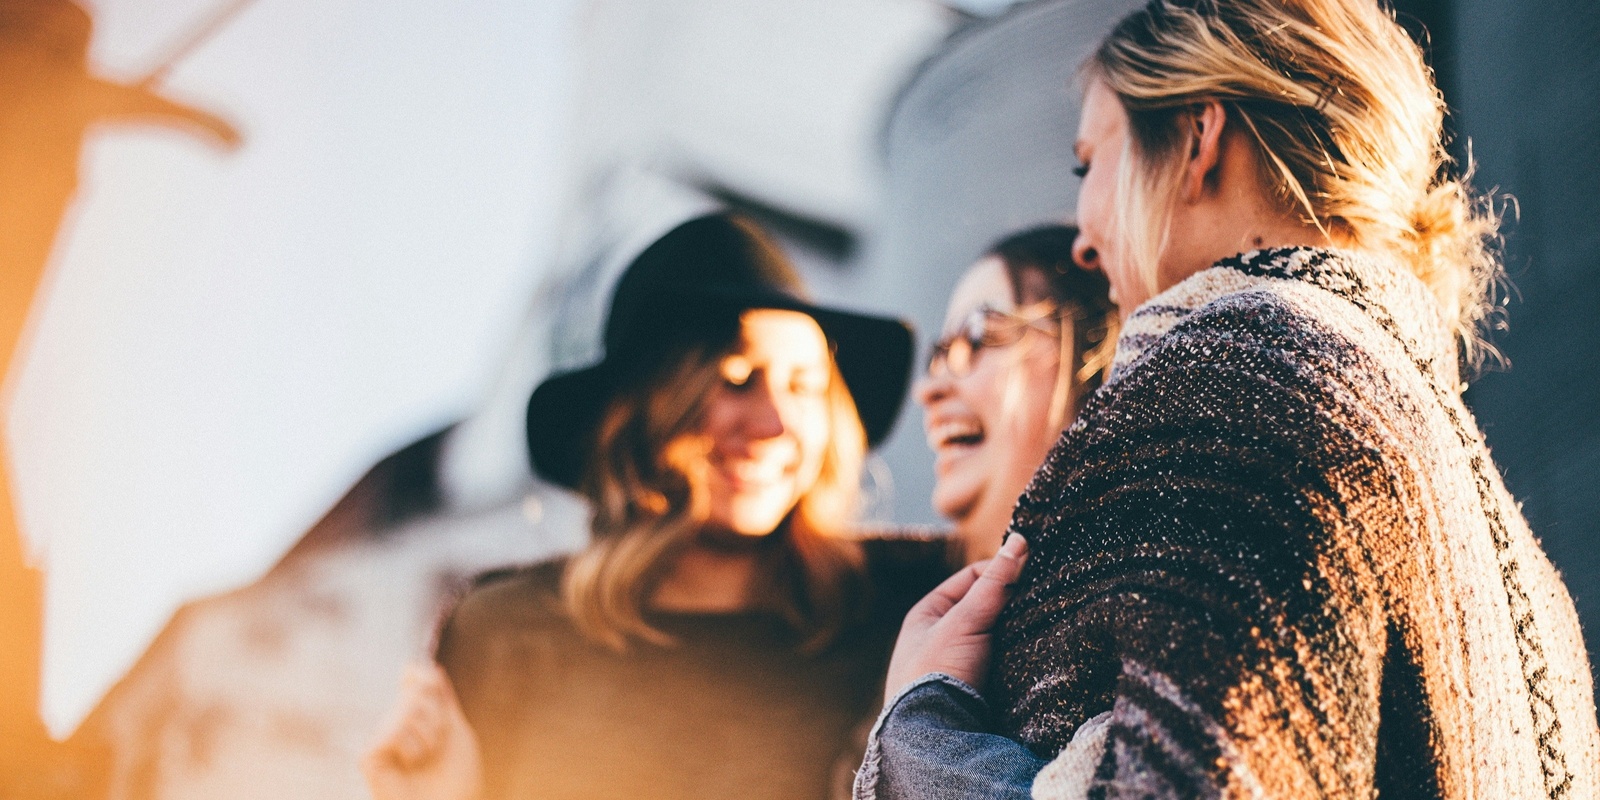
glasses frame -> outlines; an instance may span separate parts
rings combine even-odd
[[[1008,347],[1020,342],[1030,328],[1058,339],[1063,339],[1063,306],[1051,301],[1039,301],[1016,311],[1005,311],[984,304],[970,312],[955,329],[943,335],[932,345],[924,370],[929,377],[963,378],[971,374],[983,350]],[[995,327],[990,324],[994,319],[1008,323],[1005,327]]]

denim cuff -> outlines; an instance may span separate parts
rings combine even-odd
[[[902,689],[886,703],[871,730],[862,764],[856,774],[852,789],[852,800],[878,800],[878,790],[883,754],[881,739],[884,726],[908,698],[921,693],[938,693],[953,701],[954,709],[960,717],[941,720],[958,728],[982,729],[982,717],[987,717],[988,706],[978,690],[961,680],[945,673],[934,672],[922,676]]]

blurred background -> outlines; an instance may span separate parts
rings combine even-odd
[[[355,760],[393,696],[402,664],[426,652],[432,618],[462,580],[486,568],[545,557],[582,544],[586,512],[574,498],[531,477],[522,445],[526,396],[546,373],[591,362],[612,279],[643,246],[684,218],[719,205],[742,209],[773,229],[824,302],[913,318],[925,348],[958,273],[1000,235],[1065,216],[1074,204],[1075,67],[1132,0],[485,0],[469,4],[419,0],[0,0],[0,323],[5,324],[5,477],[0,526],[0,797],[363,798]],[[1572,590],[1596,654],[1600,638],[1600,225],[1600,11],[1591,4],[1518,0],[1395,0],[1398,16],[1425,44],[1451,109],[1455,152],[1477,163],[1476,186],[1507,195],[1508,328],[1497,337],[1511,368],[1484,375],[1467,394],[1507,480]],[[870,466],[868,525],[933,525],[931,459],[913,408]]]

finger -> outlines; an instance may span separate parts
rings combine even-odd
[[[1011,534],[995,557],[989,562],[964,596],[944,615],[945,619],[965,632],[980,633],[991,628],[1009,597],[1010,589],[1020,575],[1027,551],[1026,541],[1021,535]]]
[[[1028,553],[1028,544],[1026,538],[1019,534],[1014,533],[1009,536],[993,559],[991,559],[978,580],[994,580],[1005,586],[1013,585],[1019,578]]]
[[[363,772],[370,776],[387,769],[393,764],[393,755],[391,743],[385,738],[374,741],[361,756],[360,763]]]
[[[416,705],[410,719],[410,726],[420,746],[419,756],[425,758],[431,756],[439,747],[445,735],[445,727],[448,722],[452,697],[443,686],[430,682],[420,688],[416,700]]]
[[[415,763],[416,746],[413,732],[402,721],[397,724],[386,728],[369,747],[362,759],[363,768],[369,772],[403,770]]]
[[[464,748],[476,752],[476,741],[474,733],[447,674],[441,666],[431,661],[427,664],[419,666],[418,684],[423,702],[422,714],[416,716],[414,729],[418,735],[421,751],[418,763],[443,757],[449,752]]]
[[[432,754],[432,749],[429,745],[428,737],[413,723],[402,730],[396,740],[393,759],[401,767],[414,768],[427,762]]]
[[[475,747],[475,737],[471,725],[448,677],[442,668],[437,668],[437,679],[435,695],[437,700],[435,711],[437,715],[436,746],[441,749],[451,749],[458,744],[465,744],[470,740]]]
[[[441,701],[440,709],[449,715],[453,715],[461,710],[460,702],[454,690],[453,684],[444,668],[436,662],[429,661],[426,666],[429,682],[433,686]]]
[[[407,666],[402,680],[404,686],[424,691],[436,691],[442,687],[448,686],[449,682],[448,676],[440,665],[431,661],[412,663]]]
[[[382,725],[369,751],[373,761],[386,761],[401,767],[409,767],[422,763],[432,756],[440,738],[448,703],[452,700],[447,679],[437,664],[410,664],[402,675],[400,697]]]
[[[980,561],[963,568],[943,581],[912,607],[907,616],[923,616],[935,619],[942,617],[958,602],[963,598],[978,579],[987,561]]]
[[[409,692],[403,690],[394,707],[389,711],[380,725],[368,751],[376,758],[392,758],[400,746],[400,742],[410,725],[412,699]]]

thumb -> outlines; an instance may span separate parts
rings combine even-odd
[[[1003,586],[1008,587],[1016,582],[1020,575],[1028,554],[1028,543],[1025,537],[1012,532],[981,575],[980,580],[991,580],[999,582]]]
[[[1012,533],[1007,539],[995,557],[988,563],[971,588],[949,613],[947,618],[955,618],[952,623],[967,631],[987,631],[993,624],[1009,597],[1011,586],[1018,580],[1027,556],[1027,540],[1020,535]]]

